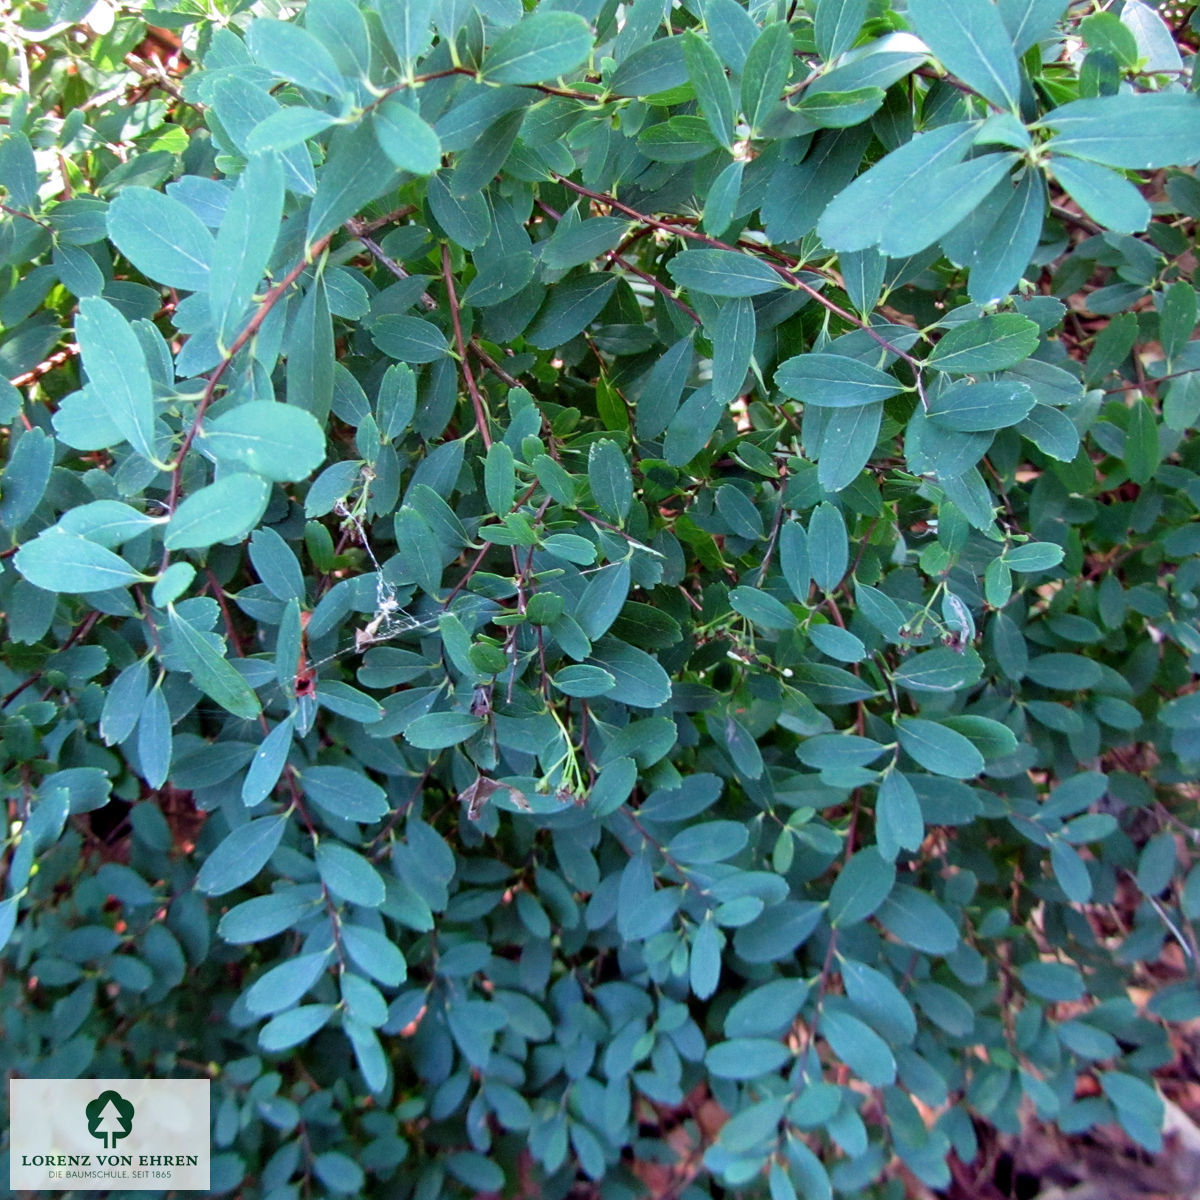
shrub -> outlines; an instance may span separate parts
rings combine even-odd
[[[1200,373],[1193,280],[1200,108],[1171,28],[1142,2],[1062,24],[1064,0],[554,3],[312,0],[307,5],[115,6],[17,5],[3,32],[9,128],[0,144],[3,408],[5,850],[4,1064],[10,1072],[56,1076],[208,1073],[214,1079],[214,1191],[256,1196],[565,1194],[583,1177],[608,1198],[644,1194],[650,1164],[671,1165],[687,1195],[892,1195],[890,1163],[939,1189],[991,1129],[1015,1133],[1030,1113],[1075,1132],[1116,1120],[1140,1147],[1159,1147],[1168,1020],[1197,1017],[1193,782],[1200,757],[1197,627]]]

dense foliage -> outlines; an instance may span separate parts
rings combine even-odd
[[[1200,101],[1191,89],[1193,35],[1176,10],[1044,0],[553,0],[189,1],[45,0],[0,14],[7,127],[0,142],[0,412],[6,430],[0,482],[4,828],[0,1063],[19,1075],[212,1075],[215,1191],[253,1196],[518,1194],[558,1197],[592,1179],[604,1197],[636,1197],[664,1170],[688,1196],[899,1195],[895,1161],[935,1189],[977,1158],[980,1139],[1035,1115],[1075,1132],[1115,1120],[1141,1147],[1159,1147],[1168,1021],[1198,1017],[1194,779],[1199,763],[1200,363],[1195,286]]]

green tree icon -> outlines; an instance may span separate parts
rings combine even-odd
[[[131,1131],[135,1110],[134,1105],[114,1090],[108,1089],[84,1107],[91,1136],[102,1139],[106,1149],[113,1149],[118,1139],[128,1136]]]

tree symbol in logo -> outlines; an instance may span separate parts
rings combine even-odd
[[[135,1110],[134,1105],[112,1089],[103,1092],[85,1107],[89,1133],[103,1142],[106,1149],[114,1149],[117,1140],[128,1136],[131,1131]]]

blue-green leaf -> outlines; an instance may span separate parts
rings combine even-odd
[[[778,272],[752,255],[719,249],[684,250],[671,259],[668,269],[672,277],[680,286],[712,296],[733,297],[753,296],[784,287],[785,282]]]
[[[284,192],[282,167],[278,156],[269,152],[251,156],[243,171],[224,214],[212,257],[209,298],[213,325],[222,343],[229,344],[239,330],[244,314],[270,260],[281,221]]]
[[[247,44],[258,63],[277,76],[297,84],[303,88],[317,91],[332,97],[341,96],[346,89],[346,83],[331,54],[313,34],[294,23],[261,18],[249,24],[246,35]]]
[[[568,74],[587,60],[592,51],[593,37],[585,20],[575,13],[560,11],[535,11],[501,34],[485,55],[481,70],[483,77],[497,83],[516,84],[536,84]]]
[[[419,175],[432,175],[441,166],[441,146],[437,134],[416,112],[398,97],[390,97],[375,110],[372,119],[379,144],[392,162],[399,169]]]
[[[1114,170],[1082,158],[1071,158],[1064,155],[1050,157],[1050,169],[1064,189],[1086,214],[1105,227],[1121,233],[1136,233],[1144,230],[1151,216],[1149,203],[1134,185]]]
[[[199,688],[233,715],[247,719],[254,719],[261,710],[258,699],[240,674],[228,661],[222,652],[220,640],[211,634],[204,634],[183,617],[172,607],[167,611],[174,649]]]
[[[262,868],[280,843],[288,821],[287,814],[252,820],[231,831],[202,864],[196,879],[196,888],[210,896],[219,896],[231,891],[252,879]]]
[[[315,417],[300,407],[267,400],[248,402],[228,410],[220,416],[204,422],[197,442],[219,460],[241,463],[263,479],[274,481],[291,481],[304,479],[320,465],[325,456],[325,436]]]
[[[886,399],[903,390],[903,386],[891,375],[857,359],[830,353],[809,353],[792,357],[782,363],[776,372],[776,384],[785,394],[806,404],[828,408],[854,407]]]
[[[1051,111],[1037,124],[1053,129],[1056,135],[1045,147],[1052,153],[1070,155],[1120,168],[1149,169],[1200,160],[1200,98],[1191,92],[1161,92],[1142,94],[1127,93],[1074,100]]]
[[[1020,85],[1018,65],[1009,34],[997,8],[990,0],[955,0],[951,5],[942,0],[910,0],[908,10],[919,35],[947,68],[978,93],[1002,108],[1016,111]]]
[[[145,187],[130,186],[122,189],[108,208],[107,220],[109,236],[121,252],[138,270],[158,282],[171,287],[199,291],[207,289],[215,247],[214,237],[193,211],[177,199]]]
[[[896,874],[894,865],[883,858],[873,846],[855,853],[840,869],[829,894],[829,921],[835,928],[853,925],[866,919],[882,904],[892,890]]]
[[[144,581],[150,578],[136,570],[112,551],[84,538],[58,531],[47,531],[21,547],[14,560],[16,568],[30,583],[49,592],[85,592],[102,591]]]
[[[76,336],[93,394],[103,397],[106,415],[138,453],[154,462],[154,409],[152,383],[142,346],[125,317],[108,301],[94,297],[81,300],[76,325]]]
[[[228,475],[188,496],[173,513],[166,530],[165,545],[170,550],[208,547],[218,542],[242,536],[257,525],[265,510],[270,488],[264,479],[252,474]]]

